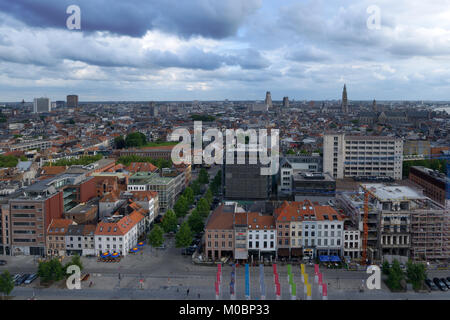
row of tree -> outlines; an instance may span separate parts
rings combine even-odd
[[[133,162],[141,162],[150,163],[161,169],[164,168],[171,168],[172,166],[172,162],[171,160],[161,159],[154,159],[149,157],[145,157],[136,155],[129,155],[127,156],[123,156],[119,157],[117,162],[122,164],[126,166],[130,165]]]
[[[41,281],[45,283],[49,283],[53,281],[59,281],[65,278],[67,274],[67,268],[72,265],[77,265],[82,271],[83,267],[80,257],[78,255],[74,255],[69,263],[63,266],[60,260],[56,258],[54,258],[48,261],[43,261],[39,263],[38,270],[38,275],[41,279]]]
[[[209,182],[209,176],[205,169],[201,169],[199,175],[198,179],[191,183],[191,186],[186,188],[175,204],[172,210],[167,211],[160,225],[155,225],[148,237],[149,243],[154,247],[160,247],[163,243],[163,233],[176,232],[176,247],[181,248],[188,247],[192,242],[194,235],[203,231],[205,226],[204,221],[208,217],[211,207],[213,199],[213,193],[210,187],[203,197],[198,201],[196,206],[192,211],[187,220],[181,224],[180,228],[177,231],[178,220],[184,218],[195,201],[195,195],[201,194],[201,187]],[[221,174],[218,173],[212,183],[215,187],[219,183]]]
[[[58,281],[64,279],[67,274],[66,272],[67,268],[71,265],[77,265],[82,271],[83,267],[80,257],[77,255],[75,255],[70,262],[63,266],[60,260],[56,258],[49,261],[44,261],[39,263],[38,270],[38,275],[41,279],[42,282],[49,283],[53,281]],[[11,293],[14,288],[15,283],[13,278],[7,269],[0,276],[0,291],[3,296],[7,296]]]
[[[18,157],[10,155],[11,156],[8,156],[0,155],[0,168],[4,168],[6,167],[10,168],[12,167],[16,167],[19,161],[19,160],[24,161],[25,161],[28,159],[24,156]]]
[[[420,263],[414,263],[410,260],[407,264],[406,269],[406,274],[401,268],[400,263],[396,260],[394,260],[391,267],[387,261],[384,262],[382,268],[383,273],[388,276],[386,283],[391,290],[395,291],[399,291],[404,289],[403,282],[408,282],[412,284],[414,290],[418,290],[423,287],[423,283],[426,278],[426,268],[424,264]]]
[[[408,178],[410,169],[413,166],[421,166],[435,170],[437,170],[443,173],[447,174],[446,160],[444,159],[426,159],[422,160],[415,160],[403,161],[403,176]]]

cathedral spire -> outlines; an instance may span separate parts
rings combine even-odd
[[[344,113],[348,113],[348,99],[347,95],[346,84],[344,84],[344,86],[342,96],[342,112]]]

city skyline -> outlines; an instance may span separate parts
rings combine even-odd
[[[107,101],[262,100],[265,91],[271,91],[273,100],[281,101],[284,96],[297,100],[338,100],[345,82],[349,89],[348,100],[449,100],[449,71],[450,45],[447,40],[450,35],[450,10],[444,1],[423,2],[417,1],[359,1],[355,3],[340,1],[331,4],[324,1],[285,1],[281,4],[263,0],[219,2],[192,1],[188,4],[177,3],[178,12],[171,10],[172,1],[157,1],[142,3],[130,0],[125,7],[119,4],[106,6],[103,1],[90,2],[82,0],[76,2],[81,11],[81,30],[67,30],[66,21],[69,16],[66,11],[73,1],[42,1],[39,7],[33,6],[29,0],[18,0],[13,7],[5,0],[0,0],[0,69],[0,101],[31,101],[35,97],[48,96],[53,102],[73,91],[85,101]],[[379,8],[380,28],[369,28],[372,6]]]

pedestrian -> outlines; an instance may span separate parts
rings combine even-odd
[[[198,299],[200,299],[200,293],[198,293]]]
[[[187,297],[189,295],[189,291],[191,290],[187,289]]]

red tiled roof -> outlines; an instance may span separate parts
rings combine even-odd
[[[159,169],[151,163],[143,162],[132,162],[126,169],[127,171],[134,172],[153,172]]]
[[[331,207],[329,206],[322,206],[313,204],[311,201],[306,200],[303,202],[289,202],[285,201],[279,208],[275,209],[274,215],[277,222],[283,222],[305,220],[305,216],[314,216],[316,221],[326,220],[330,221],[337,220],[343,220],[342,216]]]
[[[115,202],[119,200],[119,196],[118,192],[114,191],[111,192],[106,194],[100,199],[100,202]]]
[[[52,219],[52,220],[49,226],[48,225],[47,233],[53,235],[65,235],[68,229],[68,226],[74,224],[74,221],[70,219]]]
[[[95,231],[95,235],[101,235],[122,236],[126,234],[138,223],[145,217],[138,212],[134,211],[129,215],[125,216],[117,222],[107,222],[103,221],[98,224]]]

